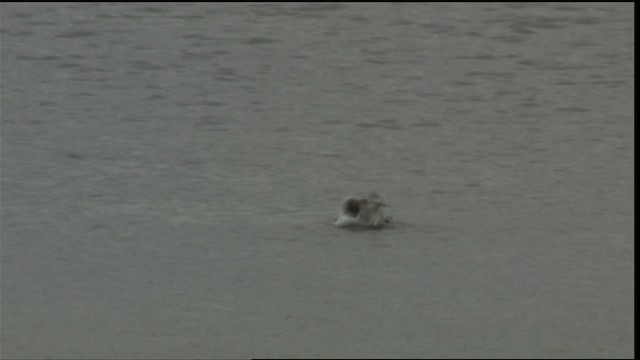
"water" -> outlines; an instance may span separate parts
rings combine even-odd
[[[5,3],[1,6],[2,212],[1,242],[2,358],[425,357],[633,357],[633,120],[634,31],[632,3],[416,3],[412,4],[264,3],[223,4]],[[350,231],[332,226],[343,198],[378,191],[391,206],[386,212],[399,222],[393,228],[376,231]]]

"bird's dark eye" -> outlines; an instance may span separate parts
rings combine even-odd
[[[353,216],[357,216],[360,210],[360,209],[359,205],[357,201],[348,201],[346,205],[346,212]]]

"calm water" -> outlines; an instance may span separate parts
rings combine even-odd
[[[343,4],[293,3],[221,4],[3,3],[1,9],[1,216],[2,358],[429,357],[633,357],[633,327],[633,129],[634,22],[632,3],[485,3]],[[379,191],[398,225],[381,231],[348,231],[332,225],[343,197]]]

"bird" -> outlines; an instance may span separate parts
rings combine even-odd
[[[335,223],[336,226],[341,227],[359,226],[372,227],[381,227],[387,224],[391,223],[391,218],[383,213],[382,207],[387,207],[388,205],[384,203],[380,195],[375,192],[370,192],[366,198],[349,197],[344,199],[341,210]]]

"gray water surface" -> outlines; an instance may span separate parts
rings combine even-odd
[[[60,3],[5,3],[1,4],[1,358],[43,358],[422,357],[573,358],[630,357],[634,356],[633,249],[633,128],[634,24],[633,3]],[[343,198],[378,191],[391,206],[387,212],[399,222],[394,227],[378,231],[349,231],[332,225]]]

